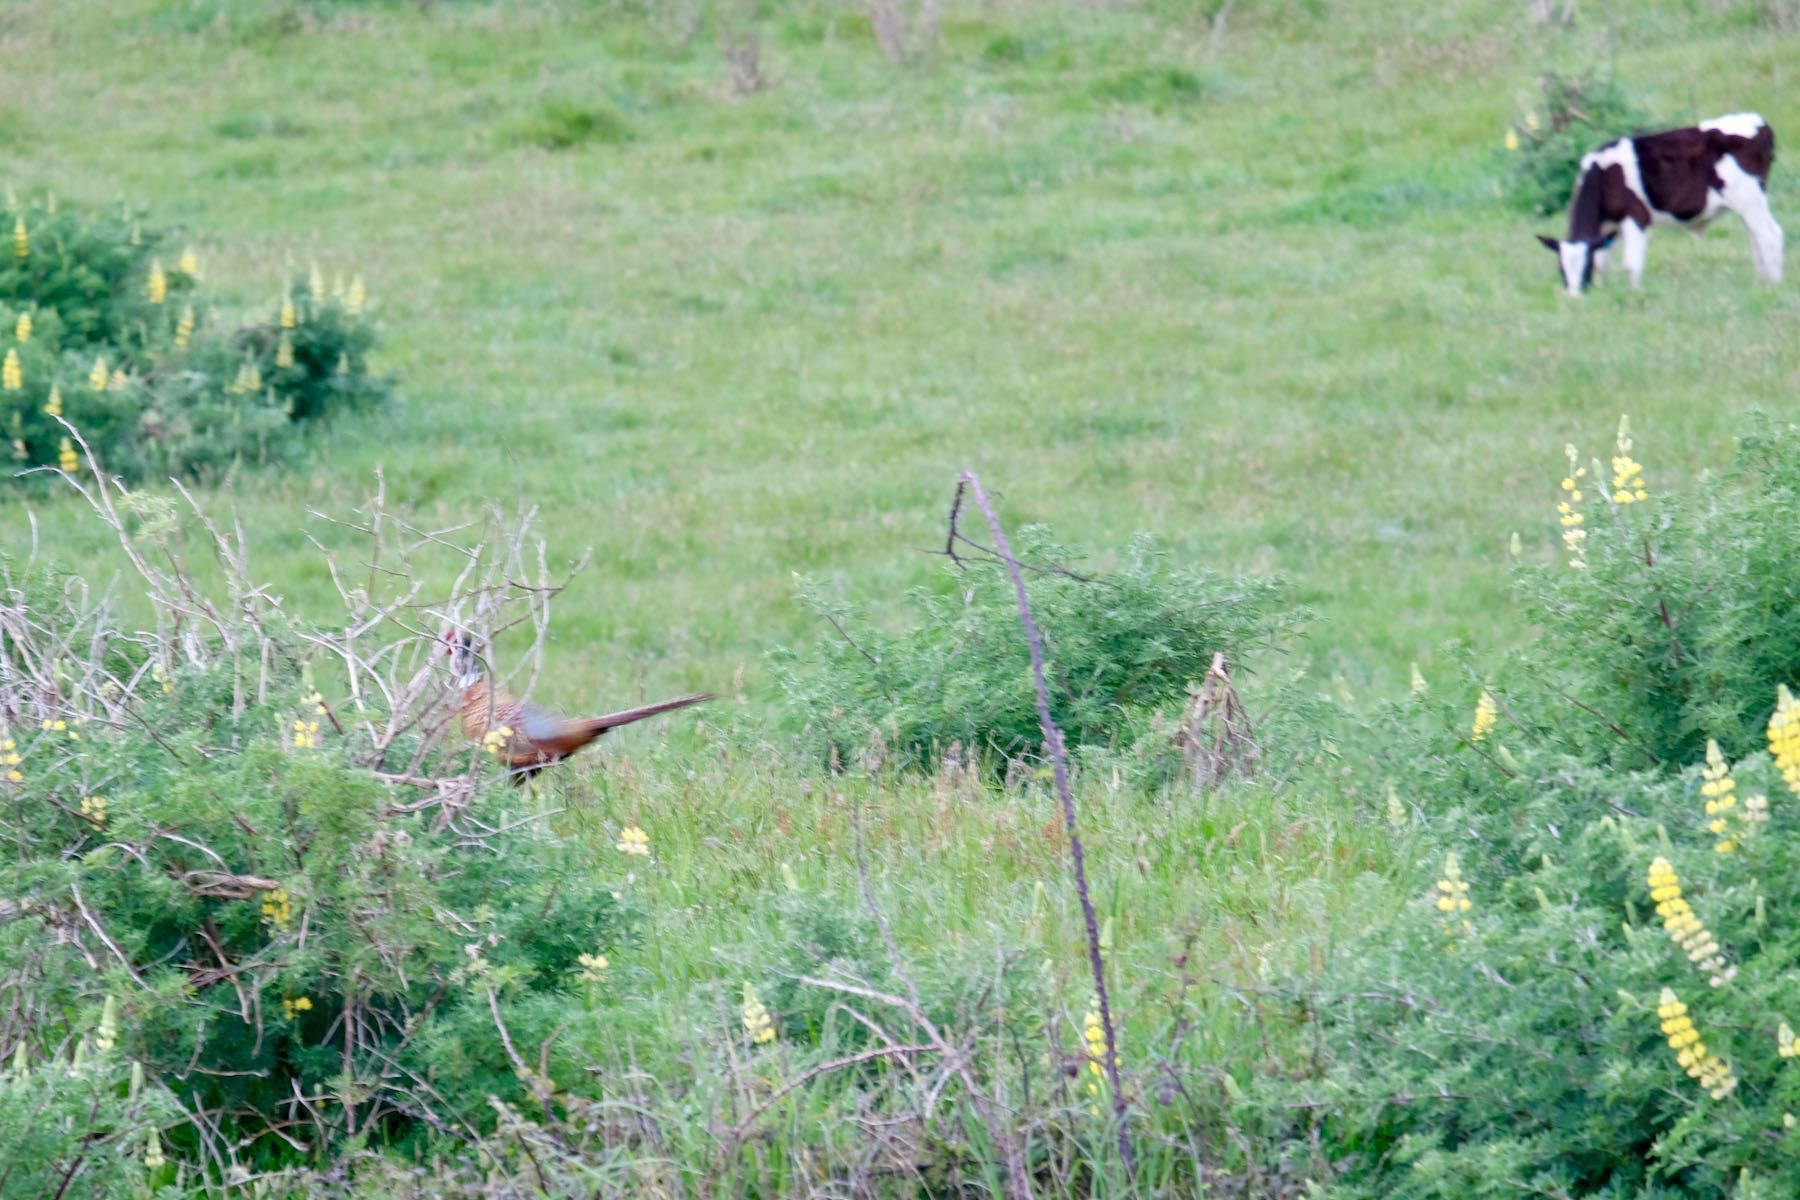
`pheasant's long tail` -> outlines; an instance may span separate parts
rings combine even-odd
[[[583,720],[580,724],[591,737],[597,737],[609,730],[665,713],[678,710],[714,699],[715,693],[699,693]]]

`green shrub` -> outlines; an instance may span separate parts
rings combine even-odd
[[[905,766],[929,767],[953,745],[1006,760],[1033,752],[1043,741],[1014,588],[1002,565],[974,560],[949,576],[950,591],[915,590],[909,598],[918,615],[911,629],[894,635],[872,628],[855,610],[803,587],[801,601],[842,636],[827,636],[808,656],[778,652],[775,665],[794,720],[809,747],[847,763],[876,737]],[[1235,665],[1295,626],[1300,614],[1282,607],[1277,583],[1178,568],[1146,535],[1131,543],[1118,570],[1092,577],[1075,573],[1080,554],[1054,542],[1043,527],[1028,527],[1017,538],[1022,561],[1035,565],[1028,582],[1035,618],[1043,634],[1053,713],[1070,748],[1127,744],[1147,727],[1154,709],[1179,709],[1219,652]]]
[[[294,452],[302,424],[341,413],[371,410],[387,400],[392,386],[369,370],[375,332],[366,317],[361,280],[329,290],[317,270],[290,282],[264,319],[233,327],[200,298],[199,265],[190,249],[176,254],[166,232],[145,226],[135,215],[100,213],[47,201],[42,205],[11,205],[5,219],[13,226],[0,255],[0,356],[11,355],[0,383],[0,430],[7,460],[18,470],[40,467],[86,468],[63,421],[73,424],[106,471],[131,479],[216,475],[238,464],[262,462]]]
[[[1290,1112],[1302,1096],[1309,1126],[1286,1125],[1285,1136],[1320,1139],[1345,1171],[1338,1195],[1366,1197],[1515,1196],[1521,1187],[1568,1196],[1746,1196],[1760,1182],[1791,1193],[1800,1069],[1779,1052],[1792,1044],[1792,980],[1800,964],[1800,931],[1787,916],[1800,907],[1800,743],[1770,733],[1784,683],[1800,680],[1800,643],[1790,625],[1797,429],[1759,418],[1750,421],[1735,468],[1674,497],[1658,493],[1654,468],[1637,465],[1624,427],[1610,468],[1575,460],[1565,484],[1558,563],[1519,572],[1540,633],[1531,650],[1492,675],[1439,681],[1386,712],[1365,731],[1370,793],[1390,784],[1400,824],[1411,805],[1427,812],[1435,880],[1406,915],[1339,949],[1328,969],[1288,988],[1315,1052],[1304,1083],[1265,1081],[1270,1113]],[[1717,1074],[1696,1081],[1676,1057],[1690,1020]]]
[[[1538,81],[1540,96],[1508,129],[1507,144],[1513,159],[1509,192],[1515,205],[1543,216],[1563,211],[1569,205],[1582,157],[1612,139],[1655,129],[1655,120],[1614,78],[1597,70],[1575,75],[1547,74]]]

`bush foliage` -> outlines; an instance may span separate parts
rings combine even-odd
[[[51,200],[29,205],[13,200],[5,215],[10,235],[0,250],[0,352],[6,364],[0,383],[0,428],[8,461],[20,471],[35,467],[88,468],[65,421],[71,424],[107,471],[130,479],[216,476],[239,464],[264,462],[293,452],[302,425],[337,413],[373,409],[390,397],[390,384],[369,370],[375,339],[360,278],[328,288],[317,268],[288,282],[265,316],[234,326],[203,295],[198,257],[134,214],[93,211]]]
[[[1509,193],[1520,208],[1542,215],[1562,213],[1569,205],[1583,155],[1616,138],[1656,129],[1655,119],[1610,75],[1594,70],[1572,75],[1550,73],[1538,80],[1539,95],[1509,128],[1506,145],[1514,152]]]
[[[775,657],[784,694],[810,746],[848,762],[875,737],[904,765],[930,767],[953,745],[1004,761],[1034,752],[1043,742],[1015,590],[1001,563],[977,559],[951,571],[946,590],[918,589],[908,597],[917,615],[910,628],[893,635],[874,627],[855,609],[803,586],[801,601],[834,628],[807,657],[783,652]],[[1081,553],[1054,541],[1046,528],[1028,527],[1017,536],[1020,559],[1034,567],[1027,580],[1034,616],[1043,636],[1053,715],[1071,748],[1124,745],[1146,730],[1155,709],[1178,710],[1219,653],[1236,666],[1253,650],[1269,647],[1298,624],[1301,614],[1282,605],[1280,585],[1272,580],[1229,577],[1179,567],[1146,535],[1124,549],[1118,569],[1093,575],[1080,573]]]

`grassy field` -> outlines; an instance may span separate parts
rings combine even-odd
[[[1286,578],[1318,616],[1296,659],[1341,698],[1403,692],[1414,660],[1436,679],[1450,641],[1495,657],[1529,634],[1505,592],[1508,538],[1551,560],[1564,443],[1604,457],[1626,411],[1653,489],[1723,463],[1746,408],[1788,412],[1800,362],[1796,290],[1753,287],[1746,239],[1733,221],[1700,240],[1658,232],[1642,292],[1611,286],[1571,303],[1532,236],[1561,223],[1508,205],[1502,135],[1546,70],[1608,65],[1645,106],[1679,120],[1755,107],[1782,133],[1800,126],[1790,75],[1800,36],[1762,26],[1753,5],[1659,3],[1630,18],[1594,9],[1567,30],[1533,24],[1520,3],[1245,0],[1216,35],[1208,12],[1184,4],[957,3],[907,65],[888,61],[860,8],[815,0],[757,5],[229,3],[225,0],[20,1],[0,34],[0,137],[16,187],[98,202],[137,201],[194,231],[213,291],[262,303],[294,262],[364,273],[404,401],[393,414],[328,430],[301,471],[243,476],[231,489],[262,575],[301,613],[332,604],[307,510],[347,515],[383,472],[390,501],[437,525],[476,517],[489,502],[536,506],[555,562],[593,551],[593,567],[559,606],[541,699],[605,710],[650,693],[742,683],[750,723],[773,710],[764,653],[821,634],[793,599],[797,571],[895,621],[902,588],[941,580],[943,524],[958,471],[978,469],[1013,526],[1040,521],[1102,556],[1144,529],[1196,564]],[[651,828],[658,864],[642,883],[655,930],[622,975],[639,997],[620,1010],[622,1040],[649,1053],[729,1011],[740,969],[775,932],[767,895],[785,865],[805,890],[852,895],[850,804],[867,802],[876,891],[906,948],[948,957],[1003,928],[1045,949],[1072,994],[1085,966],[1051,812],[988,804],[938,782],[834,785],[740,758],[705,734],[675,752],[634,731],[602,763],[549,785],[602,854],[626,820]],[[1190,947],[1212,979],[1254,984],[1270,959],[1313,960],[1416,884],[1410,848],[1320,772],[1308,793],[1258,787],[1181,805],[1082,780],[1097,874],[1129,995],[1169,992]],[[78,569],[113,570],[104,530],[76,502],[0,500],[0,550],[40,550]],[[754,30],[766,88],[740,95],[721,46]],[[1778,219],[1800,211],[1800,186],[1783,156],[1770,186]]]
[[[1143,529],[1216,568],[1281,573],[1320,614],[1311,655],[1360,690],[1393,691],[1450,637],[1512,638],[1499,570],[1510,533],[1548,556],[1562,444],[1603,452],[1619,412],[1630,410],[1655,482],[1719,461],[1740,409],[1783,404],[1798,361],[1792,293],[1753,290],[1741,230],[1655,238],[1647,288],[1567,303],[1531,233],[1552,228],[1503,204],[1501,133],[1542,68],[1612,63],[1633,92],[1672,117],[1760,107],[1779,131],[1793,123],[1776,36],[1746,55],[1743,19],[1672,4],[1641,21],[1546,32],[1510,5],[1243,5],[1214,45],[1207,20],[1178,6],[953,6],[934,45],[904,70],[886,61],[861,15],[824,4],[774,6],[755,19],[767,89],[737,96],[719,49],[728,10],[636,10],[608,5],[261,6],[171,2],[16,6],[0,56],[4,138],[16,184],[100,202],[130,198],[195,231],[215,291],[261,301],[291,260],[366,272],[407,402],[386,424],[341,429],[292,477],[244,479],[235,493],[266,570],[301,608],[324,599],[323,578],[301,535],[309,506],[342,513],[385,471],[391,494],[435,521],[466,517],[491,498],[539,505],[555,556],[594,550],[596,566],[560,614],[549,691],[558,701],[721,682],[774,644],[817,636],[792,603],[792,571],[821,575],[864,601],[936,577],[939,530],[956,471],[979,468],[1017,522],[1040,520],[1100,551]],[[39,508],[44,540],[75,564],[95,553],[99,535],[72,504]],[[7,503],[0,538],[20,548],[24,514]],[[1774,206],[1787,212],[1796,188],[1778,169]]]

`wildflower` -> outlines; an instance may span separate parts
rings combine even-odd
[[[15,391],[22,389],[22,369],[17,350],[8,348],[3,364],[0,364],[0,389]]]
[[[108,799],[103,796],[83,796],[80,802],[80,814],[97,830],[103,829],[107,820]]]
[[[63,412],[63,403],[59,388],[53,384],[43,411],[51,417],[60,417]]]
[[[152,679],[160,685],[162,690],[166,695],[174,690],[174,685],[167,669],[161,662],[157,662],[152,665],[151,671]]]
[[[1778,704],[1767,725],[1767,736],[1772,756],[1790,792],[1800,797],[1800,706],[1785,684],[1778,686]]]
[[[279,369],[290,368],[294,366],[295,360],[293,340],[291,333],[284,331],[279,339],[274,364]]]
[[[1520,140],[1517,133],[1513,128],[1509,127],[1506,132],[1504,138],[1504,144],[1506,149],[1510,152],[1517,152],[1520,147]]]
[[[308,291],[311,301],[316,304],[321,303],[326,299],[326,288],[323,276],[316,261],[310,264],[308,283]]]
[[[1532,110],[1527,110],[1524,118],[1527,129],[1535,133],[1541,128],[1537,114]]]
[[[1781,1058],[1790,1058],[1800,1056],[1800,1045],[1793,1030],[1784,1019],[1779,1025],[1777,1032],[1778,1053]]]
[[[195,327],[195,316],[193,308],[189,305],[184,307],[177,323],[174,342],[175,348],[184,348],[188,345]]]
[[[1736,967],[1727,963],[1717,942],[1682,896],[1678,876],[1669,862],[1660,856],[1651,863],[1648,874],[1650,896],[1669,936],[1699,970],[1708,974],[1711,986],[1719,988],[1736,976]]]
[[[344,308],[348,315],[359,315],[363,310],[366,299],[366,291],[362,277],[358,274],[352,280],[345,295]]]
[[[1494,727],[1497,720],[1497,705],[1490,693],[1484,688],[1478,700],[1471,729],[1472,741],[1479,742],[1484,740]]]
[[[279,932],[285,932],[291,922],[292,916],[291,898],[284,888],[277,887],[265,893],[261,903],[262,923],[270,926]]]
[[[13,455],[16,460],[22,461],[28,457],[28,451],[22,439],[18,438],[14,438],[12,443]]]
[[[502,751],[514,733],[511,727],[503,725],[487,731],[482,740],[483,748],[489,753],[497,757]]]
[[[321,693],[314,691],[302,698],[301,704],[312,707],[317,715],[326,715],[327,710]]]
[[[578,955],[578,962],[584,968],[579,977],[585,982],[596,983],[602,982],[604,978],[604,973],[609,966],[609,961],[604,954],[584,954]]]
[[[30,312],[22,312],[15,323],[15,339],[22,343],[29,342],[33,332],[34,324]]]
[[[1461,876],[1459,864],[1455,852],[1447,854],[1443,878],[1436,882],[1438,896],[1435,903],[1438,910],[1447,913],[1468,912],[1472,907],[1472,903],[1468,897],[1469,885]]]
[[[279,324],[282,329],[289,330],[293,329],[298,325],[297,312],[291,297],[284,297],[279,316]]]
[[[14,253],[16,258],[22,259],[29,256],[29,235],[23,215],[19,215],[16,219],[13,233]]]
[[[185,247],[178,260],[177,268],[180,273],[192,279],[198,279],[200,275],[200,269],[197,255],[191,247]]]
[[[1737,1081],[1728,1065],[1708,1050],[1689,1016],[1687,1008],[1670,988],[1661,989],[1658,1011],[1661,1029],[1671,1049],[1676,1051],[1677,1061],[1688,1075],[1706,1088],[1714,1099],[1722,1099],[1736,1088]]]
[[[743,990],[742,1025],[752,1044],[764,1044],[775,1040],[777,1033],[769,1013],[760,1000],[752,984],[746,980]]]
[[[1395,790],[1394,786],[1391,782],[1387,784],[1386,797],[1386,817],[1389,824],[1395,828],[1403,828],[1407,823],[1407,813]]]
[[[288,1020],[292,1021],[302,1012],[310,1011],[313,1007],[312,1001],[304,995],[293,999],[283,999],[282,1003],[284,1015]]]
[[[1411,679],[1410,684],[1411,694],[1416,696],[1425,694],[1429,688],[1415,661],[1411,665]]]
[[[148,1133],[148,1141],[144,1161],[146,1168],[155,1169],[164,1166],[166,1161],[158,1132],[153,1130]]]
[[[65,437],[60,440],[58,466],[65,473],[72,474],[79,470],[80,461],[72,442],[70,438]]]
[[[97,392],[105,390],[110,376],[105,357],[102,355],[97,357],[89,375],[88,380],[92,389]]]
[[[109,1051],[115,1046],[117,1036],[116,999],[110,995],[105,999],[101,1016],[95,1036],[95,1047],[102,1051]]]
[[[623,828],[620,835],[621,840],[616,844],[617,851],[630,855],[645,856],[649,855],[647,832],[634,825]]]
[[[1628,455],[1633,443],[1629,433],[1628,417],[1622,414],[1617,434],[1616,445],[1617,453],[1611,460],[1613,473],[1612,488],[1612,498],[1615,503],[1623,505],[1645,500],[1648,496],[1642,476],[1642,467]]]
[[[129,378],[124,368],[115,368],[111,374],[108,383],[108,390],[115,391],[123,391],[129,385]]]
[[[1571,444],[1566,444],[1565,451],[1569,465],[1567,473],[1561,483],[1562,498],[1557,505],[1565,548],[1570,556],[1569,565],[1577,570],[1586,568],[1584,517],[1577,507],[1584,498],[1580,482],[1587,474],[1587,469],[1578,465],[1578,450]]]
[[[296,719],[293,724],[293,743],[296,748],[303,749],[316,749],[318,745],[318,722],[314,721],[310,722],[300,719]]]
[[[1096,999],[1090,1005],[1084,1018],[1083,1032],[1088,1070],[1091,1077],[1087,1086],[1089,1094],[1096,1097],[1100,1096],[1105,1075],[1105,1031]],[[1117,1065],[1116,1053],[1113,1064]]]
[[[262,379],[259,367],[253,359],[246,357],[230,389],[237,394],[249,394],[260,391],[262,387]]]
[[[17,752],[16,742],[10,738],[2,738],[0,742],[0,768],[4,772],[0,777],[9,782],[16,783],[23,782],[23,774],[17,769],[23,759]]]
[[[159,259],[152,259],[145,287],[145,296],[152,305],[159,305],[165,303],[168,291],[166,274]]]

